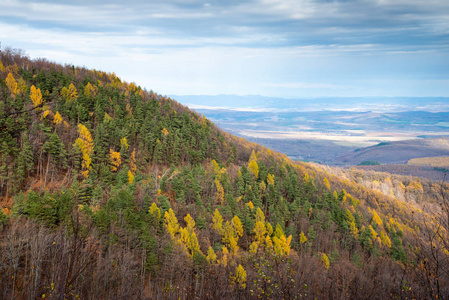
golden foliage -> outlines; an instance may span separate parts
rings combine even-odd
[[[163,135],[167,136],[169,133],[167,129],[165,128],[164,127],[161,131]]]
[[[227,246],[223,246],[222,251],[222,259],[220,260],[220,264],[224,266],[225,267],[227,266],[228,262],[228,258],[229,252],[227,248],[225,247]]]
[[[238,242],[239,236],[233,224],[232,224],[228,221],[227,220],[223,228],[222,237],[222,241],[230,247],[231,252],[235,254],[239,248],[237,244]]]
[[[275,254],[282,256],[287,256],[290,254],[291,248],[290,244],[291,242],[292,236],[290,235],[287,239],[284,233],[280,237],[274,236],[272,240],[273,242]]]
[[[244,268],[239,264],[240,265],[236,268],[235,275],[232,279],[232,281],[238,284],[241,289],[245,289],[246,288],[247,274]]]
[[[195,225],[195,221],[194,220],[190,215],[191,214],[187,214],[185,218],[184,219],[186,223],[188,231],[191,232],[193,232],[193,229]]]
[[[218,202],[222,205],[223,205],[224,199],[224,189],[223,187],[217,178],[214,181],[214,182],[216,186],[217,191],[216,192],[216,198]]]
[[[53,119],[54,124],[59,125],[63,122],[63,119],[59,112],[57,111],[54,117],[54,121]]]
[[[66,101],[70,101],[78,98],[78,92],[75,86],[71,82],[68,89],[65,86],[61,91],[61,95]]]
[[[18,92],[25,93],[25,90],[26,92],[28,86],[26,84],[25,80],[21,77],[20,76],[17,82],[18,86]]]
[[[11,73],[8,73],[7,77],[5,81],[8,88],[10,92],[12,97],[15,97],[18,91],[18,85],[16,81]]]
[[[178,221],[172,209],[170,207],[169,211],[166,211],[164,217],[164,226],[170,235],[173,241],[174,241],[192,256],[196,253],[201,253],[198,240],[196,234],[194,230],[195,222],[189,213],[184,219],[186,222],[187,226],[183,228],[179,226]],[[179,234],[177,238],[178,232]]]
[[[273,229],[272,225],[268,222],[266,222],[265,224],[267,231],[267,233],[270,237],[273,233]]]
[[[265,246],[267,250],[271,250],[273,247],[272,239],[271,239],[269,235],[268,234],[265,238]]]
[[[375,210],[374,208],[372,211],[373,216],[372,220],[372,224],[373,223],[380,227],[381,225],[382,227],[383,223],[381,219]]]
[[[254,148],[251,153],[250,157],[248,161],[249,162],[253,161],[257,161],[257,156],[254,150]]]
[[[190,231],[188,226],[187,228],[181,228],[180,230],[181,236],[181,240],[190,252],[191,256],[192,256],[196,253],[201,253],[198,240],[196,234],[193,230],[193,226]]]
[[[330,190],[330,184],[327,178],[325,176],[324,180],[323,180],[325,185],[328,190]]]
[[[353,236],[357,239],[358,239],[359,235],[358,237],[358,232],[359,232],[354,221],[353,221],[349,223],[350,227],[350,231]]]
[[[213,159],[211,162],[211,164],[213,168],[214,173],[217,174],[219,173],[220,169],[220,168],[217,162]]]
[[[37,88],[33,85],[32,84],[30,91],[30,98],[33,103],[34,106],[37,106],[42,103],[42,94],[40,89],[35,89]]]
[[[126,151],[127,151],[129,147],[126,137],[122,137],[124,138],[120,139],[120,146],[123,148],[124,147]]]
[[[214,251],[212,247],[210,245],[207,252],[207,256],[206,258],[209,263],[215,263],[217,259],[217,256]]]
[[[134,176],[130,170],[128,170],[128,180],[129,184],[132,184],[134,180]]]
[[[248,166],[251,172],[254,174],[255,178],[258,178],[259,172],[259,168],[257,163],[256,160],[251,160]]]
[[[321,259],[324,265],[325,269],[329,269],[330,263],[328,256],[324,253],[323,253],[321,257]]]
[[[374,240],[375,239],[379,236],[378,235],[376,231],[375,231],[371,225],[368,226],[370,227],[368,227],[371,232],[371,234]]]
[[[90,84],[92,83],[88,82],[84,89],[84,96],[85,94],[86,98],[95,97],[97,92],[97,87]]]
[[[0,71],[3,72],[5,71],[5,68],[1,60],[0,61]]]
[[[41,119],[44,119],[49,115],[50,111],[51,110],[45,110],[41,116]]]
[[[234,228],[236,234],[241,237],[243,236],[243,226],[241,221],[237,215],[236,216],[235,215],[231,221],[231,222]]]
[[[267,234],[267,230],[265,225],[263,222],[259,221],[255,223],[255,225],[253,231],[255,234],[255,238],[258,243],[263,243],[265,239],[265,235]]]
[[[260,222],[265,223],[265,216],[264,214],[260,208],[259,206],[256,211],[255,218],[256,222]]]
[[[156,203],[153,202],[149,209],[149,211],[148,211],[156,220],[160,220],[161,216],[161,212],[159,208],[157,207]]]
[[[267,183],[270,185],[274,186],[274,175],[270,174],[268,174],[267,179]]]
[[[129,168],[132,173],[132,174],[136,174],[137,169],[135,153],[135,148],[131,154],[129,162]]]
[[[172,239],[174,239],[176,234],[179,232],[180,228],[178,221],[172,209],[170,208],[169,210],[165,212],[164,219],[164,225],[166,229],[169,233],[171,235]]]
[[[223,230],[223,219],[218,209],[216,209],[213,215],[213,228],[220,234],[222,234]]]
[[[120,152],[116,152],[111,149],[110,150],[110,155],[111,167],[111,171],[115,172],[116,171],[117,171],[121,163],[121,157]]]
[[[380,238],[383,244],[389,248],[391,248],[391,241],[387,234],[382,230],[380,236]]]
[[[261,181],[259,184],[259,191],[261,195],[265,195],[264,194],[266,190],[266,186],[265,182]]]
[[[250,246],[249,249],[249,253],[254,254],[256,254],[258,249],[258,244],[255,240]]]
[[[82,168],[83,170],[82,175],[86,178],[88,178],[90,169],[91,169],[91,160],[90,156],[93,149],[93,142],[91,134],[87,128],[84,125],[80,124],[78,126],[79,138],[75,141],[75,145],[77,145],[81,151],[83,155]]]
[[[252,201],[249,201],[246,205],[251,209],[249,210],[253,210],[254,209],[254,205],[253,205]]]
[[[303,243],[307,242],[307,238],[303,232],[301,230],[299,241],[300,239],[300,244],[305,244]]]

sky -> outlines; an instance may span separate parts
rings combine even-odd
[[[216,0],[206,1],[190,0],[66,1],[0,0],[0,40],[2,47],[22,48],[30,58],[44,57],[52,61],[115,73],[122,79],[163,95],[214,95],[218,94],[257,95],[288,98],[321,97],[357,97],[372,96],[449,97],[449,0]]]

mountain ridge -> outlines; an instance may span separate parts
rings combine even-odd
[[[43,59],[32,60],[10,49],[0,51],[0,199],[0,294],[4,298],[128,299],[133,298],[200,299],[291,299],[297,296],[314,299],[356,298],[360,299],[397,297],[408,298],[445,297],[449,280],[445,267],[448,259],[446,238],[433,240],[434,234],[447,237],[445,224],[430,222],[443,216],[449,186],[426,180],[353,170],[345,170],[290,160],[287,156],[222,131],[206,118],[171,99],[149,92],[110,73],[53,63]]]

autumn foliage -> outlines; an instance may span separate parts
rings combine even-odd
[[[356,170],[347,170],[293,161],[284,155],[223,132],[208,120],[174,101],[122,80],[114,74],[67,65],[63,66],[44,60],[32,60],[12,50],[0,51],[0,197],[0,299],[244,299],[388,299],[392,298],[413,299],[447,298],[449,291],[449,255],[447,213],[448,185],[414,178]],[[44,112],[35,108],[41,104]]]

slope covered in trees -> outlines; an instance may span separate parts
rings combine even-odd
[[[447,298],[449,286],[448,275],[447,186],[399,177],[376,179],[360,171],[351,173],[310,164],[292,162],[285,156],[221,131],[208,120],[170,99],[147,91],[112,74],[67,65],[63,66],[43,60],[31,60],[14,50],[8,49],[0,52],[0,262],[0,298],[5,299],[135,299],[199,299],[394,298]]]

